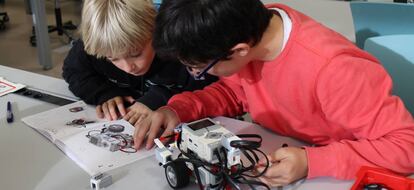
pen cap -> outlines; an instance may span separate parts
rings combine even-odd
[[[7,104],[7,121],[8,123],[12,123],[14,119],[14,118],[11,107],[11,103],[9,101]]]

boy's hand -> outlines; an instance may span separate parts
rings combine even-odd
[[[263,176],[259,178],[261,181],[272,187],[281,186],[287,185],[293,182],[305,177],[307,174],[308,169],[306,152],[304,149],[296,147],[285,147],[277,150],[270,155],[267,156],[269,160],[272,164]],[[266,161],[262,158],[259,163],[260,165],[266,164]],[[264,167],[257,167],[258,172],[263,171]]]
[[[127,108],[127,112],[123,118],[125,120],[134,125],[139,122],[153,111],[145,105],[139,102],[135,102],[134,104]]]
[[[104,117],[108,120],[115,120],[121,117],[125,116],[126,112],[124,102],[128,102],[131,103],[135,101],[131,96],[121,97],[122,96],[117,96],[115,97],[110,99],[100,105],[96,106],[96,111],[98,118],[104,118]]]
[[[169,108],[163,107],[149,114],[148,117],[145,118],[140,122],[135,123],[134,142],[135,149],[139,149],[145,138],[146,138],[146,146],[145,144],[146,149],[150,149],[154,144],[154,140],[163,128],[164,130],[161,136],[162,137],[170,135],[174,132],[174,128],[181,122],[175,112]]]

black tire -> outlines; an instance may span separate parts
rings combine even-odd
[[[189,183],[190,176],[189,175],[189,170],[184,162],[174,162],[170,164],[168,164],[165,168],[165,173],[168,184],[174,189],[177,189],[182,188],[188,185]]]

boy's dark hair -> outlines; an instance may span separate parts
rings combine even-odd
[[[260,41],[271,20],[272,14],[262,3],[260,0],[164,0],[160,8],[156,20],[156,25],[153,40],[153,45],[156,51],[160,56],[169,57],[177,57],[181,60],[194,64],[201,63],[205,63],[212,60],[232,55],[231,48],[240,43],[250,43],[254,45]]]

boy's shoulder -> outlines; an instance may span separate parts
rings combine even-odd
[[[296,48],[295,51],[302,49],[310,53],[320,57],[324,59],[329,60],[336,56],[345,52],[360,54],[361,50],[357,47],[350,41],[340,34],[331,29],[327,27],[310,17],[300,12],[285,5],[279,4],[273,4],[267,7],[270,8],[279,8],[285,11],[289,16],[292,22],[292,30],[288,42],[287,46]]]

